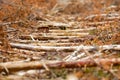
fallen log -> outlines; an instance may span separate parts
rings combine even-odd
[[[40,40],[42,41],[34,40],[36,41],[30,40],[25,40],[17,39],[13,39],[12,42],[17,43],[29,44],[30,43],[54,43],[52,42],[57,43],[67,43],[71,40],[67,39],[62,39],[62,42],[59,38],[59,40],[48,40],[50,41],[46,40]]]
[[[65,39],[75,38],[80,37],[84,37],[82,36],[49,36],[45,35],[43,36],[32,36],[34,39],[39,40],[52,40]],[[25,40],[25,39],[32,40],[30,35],[22,35],[20,36],[19,37],[19,38]],[[85,38],[85,35],[84,36]]]
[[[44,36],[44,35],[49,36],[86,36],[90,34],[87,32],[75,33],[77,32],[71,33],[66,32],[62,33],[63,32],[59,33],[58,32],[54,33],[44,33],[40,32],[42,33],[37,34],[39,33],[34,33],[33,36],[35,35]]]
[[[62,47],[56,46],[57,47],[53,46],[36,46],[25,44],[14,43],[10,43],[11,47],[16,48],[24,49],[29,50],[42,51],[73,51],[77,49],[75,48],[79,47],[80,50],[84,49],[87,50],[91,50],[89,51],[98,49],[105,50],[120,50],[120,45],[107,45],[95,47],[96,46],[82,46],[84,45],[78,46],[70,46],[66,47],[60,46]]]
[[[19,62],[21,61],[12,62],[0,63],[0,72],[5,71],[9,72],[23,70],[38,69],[45,69],[45,65],[44,67],[45,64],[46,66],[47,67],[51,69],[69,68],[80,68],[86,66],[90,67],[95,66],[99,66],[94,62],[97,61],[97,63],[101,64],[102,66],[102,63],[104,67],[104,63],[106,65],[119,65],[120,63],[120,58],[114,58],[110,59],[106,58],[104,59],[95,59],[95,61],[90,59],[85,60],[73,61],[44,61],[44,64],[43,61],[37,61],[25,62],[27,61]]]
[[[19,43],[28,44],[33,44],[34,45],[35,44],[41,46],[75,46],[76,44],[76,46],[80,44],[80,43],[67,42],[58,42],[60,43],[54,42],[44,42],[34,41],[30,40],[32,41],[29,41],[20,40],[15,42]]]
[[[57,46],[59,47],[51,46],[36,46],[25,44],[14,43],[10,43],[11,47],[16,48],[29,50],[38,51],[73,51],[76,47],[75,46],[69,47],[61,47]]]
[[[81,37],[89,35],[89,33],[88,32],[84,33],[86,32],[82,33],[75,33],[77,32],[73,33],[69,33],[65,32],[66,33],[48,33],[45,35],[51,36],[49,35],[56,36],[72,36]]]
[[[49,30],[49,32],[60,33],[70,33],[73,32],[71,33],[80,32],[87,32],[91,30],[95,30],[96,28],[94,26],[93,28],[81,29],[73,29],[61,30]]]
[[[33,43],[40,43],[38,44],[43,43],[41,44],[46,43],[55,43],[53,44],[58,43],[63,43],[61,44],[66,43],[71,43],[79,44],[84,41],[90,39],[90,40],[94,38],[95,37],[91,36],[88,38],[89,37],[82,38],[78,38],[80,37],[76,38],[65,39],[51,40],[39,40],[41,41],[37,40],[25,40],[17,39],[13,39],[12,42],[17,43],[29,44],[31,43],[35,44]],[[77,42],[78,43],[76,43],[76,42]],[[46,46],[47,46],[47,45],[46,44]]]

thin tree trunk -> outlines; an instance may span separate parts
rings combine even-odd
[[[12,62],[0,63],[0,72],[5,71],[9,71],[7,72],[12,71],[26,70],[35,69],[44,69],[46,64],[46,67],[53,69],[57,68],[55,69],[66,68],[78,68],[86,66],[90,67],[94,66],[98,66],[97,65],[93,60],[89,59],[85,60],[75,61],[44,61],[44,64],[43,61],[38,61],[24,62],[25,61],[21,62],[20,61]],[[105,58],[107,59],[95,59],[95,61],[98,61],[96,62],[102,65],[103,64],[107,65],[111,65],[114,64],[115,65],[120,64],[120,58],[115,58],[109,59]]]
[[[10,43],[11,47],[16,48],[24,49],[29,50],[42,51],[60,51],[58,50],[63,51],[72,51],[77,50],[75,49],[79,46],[70,46],[66,47],[61,47],[57,46],[59,47],[51,46],[36,46],[24,44],[14,43]],[[82,45],[78,47],[80,47],[81,51],[83,49],[92,51],[93,50],[97,50],[97,48],[101,49],[102,50],[120,50],[120,45],[107,45],[95,47],[93,46],[84,46]]]

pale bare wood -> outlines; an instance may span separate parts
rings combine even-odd
[[[60,51],[58,50],[67,51],[75,51],[77,47],[78,48],[79,46],[79,50],[84,48],[86,50],[95,50],[98,49],[94,46],[82,46],[84,45],[78,46],[67,46],[69,47],[65,46],[67,47],[63,46],[55,46],[57,47],[53,46],[36,46],[24,44],[14,43],[10,43],[11,47],[17,48],[30,50],[43,51]],[[120,45],[106,45],[102,46],[98,46],[99,49],[104,50],[120,50]]]
[[[35,44],[39,46],[78,46],[80,44],[78,43],[37,43]],[[34,43],[30,43],[34,45],[35,43]]]
[[[70,33],[73,32],[71,33],[79,32],[77,33],[82,32],[86,32],[91,30],[95,30],[96,28],[94,26],[93,28],[81,29],[73,29],[61,30],[49,30],[49,32],[58,33]]]
[[[86,36],[90,34],[88,32],[78,33],[74,33],[76,32],[72,33],[74,32],[70,33],[65,32],[63,33],[56,33],[58,32],[54,33],[44,33],[40,32],[42,33],[37,34],[39,33],[34,33],[33,36],[35,35],[44,36]]]
[[[46,27],[44,26],[49,27],[70,27],[71,25],[65,23],[52,21],[39,21],[38,24],[37,28],[38,27],[44,27],[42,26]]]
[[[36,41],[37,39],[40,40],[53,40],[64,39],[77,38],[86,37],[87,35],[74,36],[52,36],[54,35],[50,36],[45,35],[43,36],[33,36],[33,37]],[[27,39],[32,40],[30,36],[31,35],[23,35],[19,36],[19,38],[24,40]]]
[[[23,40],[20,40],[16,41],[17,43],[30,44],[41,46],[66,46],[79,45],[80,43],[67,42],[55,42],[57,41],[53,42],[44,42],[36,41],[32,41],[24,40],[26,41]]]

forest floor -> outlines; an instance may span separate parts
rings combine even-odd
[[[114,5],[104,4],[108,6],[103,8],[100,4],[95,1],[96,3],[93,2],[92,9],[88,7],[90,7],[89,3],[85,3],[71,2],[66,6],[60,5],[53,0],[48,3],[41,0],[41,6],[38,6],[36,3],[38,3],[37,0],[35,4],[31,9],[29,5],[27,5],[27,1],[28,1],[30,5],[33,0],[31,0],[31,3],[28,0],[25,0],[24,4],[16,0],[8,4],[7,1],[3,3],[1,1],[0,12],[0,80],[17,80],[15,79],[22,80],[119,80],[120,78],[120,20],[120,5]]]

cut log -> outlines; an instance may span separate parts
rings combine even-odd
[[[53,69],[68,68],[78,68],[86,66],[90,67],[94,66],[98,66],[97,65],[94,61],[94,60],[88,59],[86,60],[72,61],[44,61],[44,63],[43,65],[43,61],[38,61],[24,62],[25,61],[21,62],[20,61],[12,62],[0,63],[0,72],[8,70],[8,72],[15,71],[23,70],[38,69],[44,69],[45,67],[43,66],[45,65],[49,68]],[[115,65],[120,64],[120,58],[114,58],[110,59],[106,58],[104,59],[95,59],[95,61],[98,61],[96,62],[100,64],[104,63],[105,65],[109,65],[112,64],[110,65],[114,64]]]

